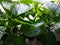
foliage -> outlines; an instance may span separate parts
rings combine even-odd
[[[4,34],[5,33],[9,34],[8,35],[6,38],[6,40],[4,40],[3,45],[7,45],[8,43],[12,43],[12,45],[26,45],[26,43],[25,39],[28,37],[33,37],[42,42],[43,45],[50,45],[48,44],[52,45],[55,45],[56,38],[54,33],[52,31],[51,33],[50,27],[54,26],[55,25],[51,23],[54,22],[55,23],[60,22],[59,19],[60,21],[60,13],[57,17],[56,12],[57,11],[51,10],[49,10],[49,9],[45,7],[43,3],[39,3],[32,0],[27,1],[29,0],[23,0],[19,3],[18,1],[13,2],[8,0],[9,1],[1,0],[0,3],[5,11],[7,13],[5,13],[1,11],[0,12],[0,16],[1,14],[0,18],[1,18],[0,22],[0,26],[6,27],[5,28]],[[26,7],[26,4],[29,9],[26,11],[22,13],[18,14],[18,9],[19,11],[19,6],[17,6],[18,8],[15,8],[16,6],[17,5],[23,4],[21,3],[24,3]],[[28,20],[25,20],[26,17]],[[33,19],[31,19],[32,16]],[[30,6],[33,5],[32,7]],[[4,37],[3,35],[2,38]]]

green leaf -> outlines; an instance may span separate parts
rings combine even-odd
[[[5,26],[6,24],[6,20],[2,20],[4,19],[0,20],[0,26]]]
[[[54,33],[52,32],[41,32],[40,35],[37,36],[37,40],[41,41],[43,45],[55,45],[56,41],[56,38]]]
[[[24,33],[25,35],[29,37],[33,37],[37,36],[40,32],[40,30],[38,29],[34,29],[36,30],[30,30]]]
[[[20,1],[26,4],[29,4],[33,3],[33,0],[28,0],[30,1],[26,0],[22,0]]]
[[[22,36],[20,36],[15,39],[14,40],[13,45],[26,45],[26,42],[24,37]],[[14,36],[14,38],[15,38],[15,37]]]
[[[29,11],[31,7],[26,4],[22,3],[20,4],[16,4],[13,9],[13,14],[16,15],[22,15],[20,14],[25,13]],[[25,8],[20,8],[23,7]]]
[[[2,26],[0,26],[0,39],[1,39],[5,31],[5,28]]]
[[[53,21],[57,23],[60,22],[59,19],[60,21],[60,15],[58,16],[54,16],[53,19],[54,17]]]
[[[10,36],[4,41],[3,45],[9,45],[7,44],[16,45],[26,45],[26,42],[25,37],[21,36],[22,35],[18,36],[15,34],[12,33],[8,35]]]
[[[43,32],[44,26],[42,29],[42,25],[38,26],[38,27],[27,25],[22,25],[21,30],[25,36],[30,37],[34,37],[38,35],[42,30]]]
[[[25,32],[31,28],[31,26],[30,25],[22,24],[21,27],[20,31],[24,33]],[[28,29],[27,30],[27,28],[28,28]]]
[[[12,23],[14,23],[11,25],[15,24],[16,25],[21,24],[25,24],[33,26],[33,25],[30,21],[26,21],[20,18],[18,19],[14,19],[10,17],[9,18],[9,22]],[[12,22],[10,22],[10,21],[11,21]]]
[[[0,0],[0,4],[1,3],[4,1],[12,2],[10,1],[12,0]]]
[[[21,31],[22,31],[24,35],[31,37],[35,36],[41,31],[32,26],[28,25],[22,25],[21,27]]]
[[[15,5],[15,3],[5,1],[5,3],[3,0],[2,4],[1,4],[6,13],[9,13],[7,12],[12,13],[12,11]]]

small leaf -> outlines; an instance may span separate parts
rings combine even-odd
[[[33,3],[33,0],[28,0],[30,1],[26,0],[22,0],[20,1],[26,4],[29,4]]]
[[[0,26],[0,39],[1,39],[5,31],[5,28],[2,26]]]
[[[11,9],[12,3],[6,2],[2,2],[3,7],[9,10]]]

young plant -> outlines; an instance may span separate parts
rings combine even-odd
[[[3,33],[8,35],[6,36],[2,35],[4,36],[2,36],[2,41],[4,38],[4,41],[2,45],[6,45],[10,43],[12,45],[26,45],[26,38],[30,39],[28,40],[32,40],[36,39],[42,42],[43,45],[55,45],[56,39],[54,32],[51,31],[51,27],[53,27],[55,23],[59,22],[60,18],[59,16],[60,16],[59,14],[57,17],[55,11],[52,10],[52,11],[45,7],[43,3],[39,3],[32,0],[27,1],[29,0],[14,1],[16,2],[9,1],[11,0],[7,1],[1,0],[1,4],[3,8],[5,11],[6,12],[1,14],[5,16],[3,17],[7,17],[6,20],[1,20],[0,24],[1,22],[0,26],[6,27],[5,28],[5,32]],[[27,10],[23,8],[27,7],[28,9]],[[21,8],[25,10],[22,12]],[[58,17],[58,21],[57,19]],[[21,7],[22,6],[24,7]],[[5,38],[6,37],[6,40]]]

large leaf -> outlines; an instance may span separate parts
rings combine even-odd
[[[22,3],[20,4],[16,4],[14,8],[13,7],[13,11],[12,11],[15,16],[16,14],[19,15],[26,12],[30,10],[29,8],[31,8],[26,4]]]
[[[24,37],[20,35],[21,36],[14,35],[16,34],[11,33],[8,38],[4,41],[3,45],[9,45],[7,44],[16,45],[26,45],[26,42]]]
[[[34,37],[38,35],[40,31],[39,29],[34,29],[36,30],[33,29],[32,31],[32,29],[24,33],[26,36],[30,37]]]
[[[24,37],[22,36],[20,36],[15,39],[14,40],[13,45],[26,45],[26,42]]]
[[[44,28],[43,25],[38,26],[38,27],[27,25],[22,25],[21,30],[25,36],[30,37],[34,37],[38,35],[41,31],[43,31]]]
[[[37,40],[41,41],[43,45],[55,45],[56,41],[56,38],[54,33],[52,32],[41,32],[40,35],[37,36]]]

